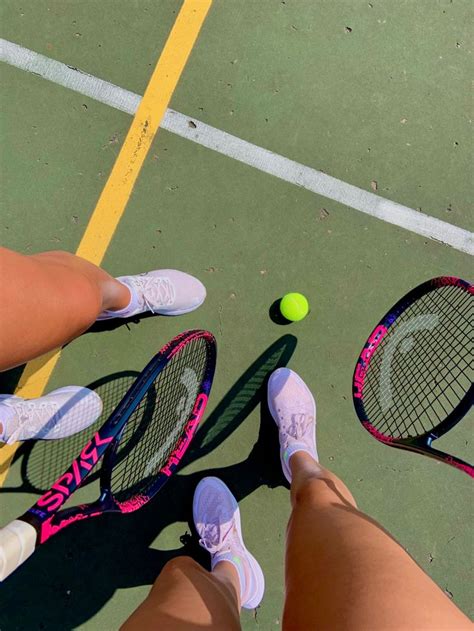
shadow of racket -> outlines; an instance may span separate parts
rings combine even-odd
[[[262,353],[233,385],[200,428],[188,452],[183,460],[180,468],[207,455],[230,436],[261,401],[266,399],[265,387],[270,374],[279,367],[286,366],[292,356],[297,343],[296,337],[292,335],[283,335]]]

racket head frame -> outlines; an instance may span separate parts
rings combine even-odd
[[[215,338],[210,332],[202,330],[189,330],[175,337],[153,357],[128,390],[116,408],[102,426],[93,436],[67,470],[37,502],[19,519],[32,525],[37,531],[37,545],[43,543],[53,535],[73,522],[100,515],[106,512],[127,513],[138,509],[150,501],[166,482],[178,466],[198,428],[208,400],[215,370],[216,356]],[[200,383],[192,411],[166,462],[157,475],[146,496],[137,496],[120,503],[114,498],[111,488],[111,477],[117,449],[123,431],[127,422],[160,373],[168,363],[186,344],[203,337],[207,342],[206,346],[207,360],[205,373]],[[97,501],[60,510],[63,505],[86,478],[103,456],[103,461],[100,476],[100,495]]]
[[[462,470],[474,478],[474,467],[468,463],[456,457],[432,448],[432,441],[439,438],[453,428],[465,415],[470,410],[474,400],[474,385],[471,385],[468,391],[447,417],[434,428],[415,437],[399,438],[386,435],[379,431],[370,420],[366,412],[363,400],[363,392],[366,374],[371,359],[377,348],[388,333],[391,326],[395,323],[399,316],[421,297],[441,287],[449,286],[458,287],[470,295],[474,295],[474,288],[472,284],[460,278],[448,276],[444,276],[431,279],[421,284],[409,292],[402,298],[387,312],[374,329],[364,345],[356,364],[353,376],[353,402],[358,418],[365,429],[380,442],[390,446],[423,454],[444,462]]]

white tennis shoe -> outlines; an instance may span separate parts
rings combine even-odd
[[[316,445],[316,404],[313,396],[306,384],[297,373],[287,368],[279,368],[271,374],[268,384],[268,403],[269,409],[279,429],[280,455],[283,472],[287,480],[291,483],[291,471],[289,467],[290,457],[297,451],[303,451],[308,453],[318,462],[318,457]]]
[[[113,318],[128,318],[148,311],[156,314],[172,316],[185,314],[197,308],[204,302],[206,295],[206,290],[203,284],[195,277],[177,270],[164,269],[152,271],[137,275],[119,277],[115,279],[127,286],[131,294],[131,299],[129,305],[123,309],[117,311],[107,310],[100,314],[97,320],[105,320]]]
[[[96,421],[101,414],[103,405],[100,397],[93,391],[83,387],[69,386],[57,389],[44,396],[29,400],[13,395],[0,395],[0,440],[8,444],[29,439],[60,439],[76,433],[86,428]]]
[[[193,501],[193,516],[196,529],[200,538],[199,544],[210,552],[212,570],[219,562],[227,561],[233,564],[239,575],[241,590],[240,598],[242,607],[252,609],[258,606],[263,597],[265,585],[263,573],[260,566],[256,560],[246,548],[242,538],[240,514],[237,502],[228,488],[220,479],[211,476],[202,479],[196,488]]]

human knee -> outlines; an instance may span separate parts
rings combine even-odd
[[[31,258],[38,259],[46,259],[51,260],[57,263],[68,265],[77,258],[76,255],[70,252],[62,250],[49,250],[47,251],[31,255]]]
[[[186,574],[197,569],[201,569],[201,567],[195,560],[188,556],[179,556],[174,558],[167,562],[163,568],[162,573],[177,574],[175,573]]]
[[[294,490],[294,498],[297,503],[303,503],[312,502],[320,497],[327,489],[327,480],[316,471],[314,475],[308,476],[298,482],[298,484]]]
[[[299,483],[296,489],[293,490],[293,501],[299,505],[311,505],[337,501],[348,502],[355,507],[355,503],[349,492],[338,485],[331,475],[322,470],[306,478]]]
[[[50,250],[52,251],[48,251],[48,254],[55,257],[62,258],[65,260],[69,260],[76,257],[77,256],[72,253],[64,250]]]

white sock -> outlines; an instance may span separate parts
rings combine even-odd
[[[302,451],[309,454],[312,457],[319,463],[319,459],[316,447],[314,452],[305,445],[301,443],[296,443],[292,445],[289,445],[286,451],[288,463],[293,454],[299,452],[297,451]]]

